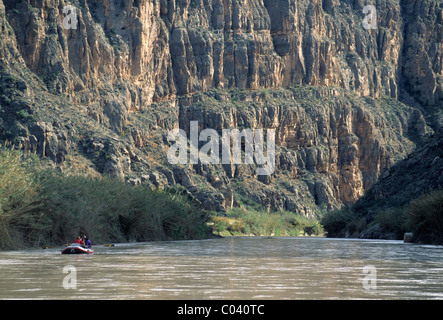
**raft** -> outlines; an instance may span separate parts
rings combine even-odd
[[[73,243],[69,245],[60,252],[63,254],[89,254],[94,253],[94,250],[90,248],[87,248],[81,245],[76,243]]]

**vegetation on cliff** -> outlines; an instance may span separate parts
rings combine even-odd
[[[0,249],[12,249],[31,246],[60,245],[71,242],[77,234],[86,234],[96,243],[181,239],[194,239],[207,237],[210,231],[207,225],[207,214],[192,200],[178,192],[157,190],[144,186],[132,186],[113,178],[95,178],[83,176],[69,176],[49,170],[38,170],[38,159],[34,157],[24,157],[20,151],[3,148],[0,152]]]

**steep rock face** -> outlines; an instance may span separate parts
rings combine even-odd
[[[442,224],[438,223],[441,212],[441,199],[436,196],[443,186],[443,131],[437,131],[434,135],[430,136],[425,140],[411,153],[404,159],[399,161],[389,168],[383,171],[377,182],[354,204],[344,209],[346,218],[339,224],[330,220],[325,222],[329,237],[354,237],[376,239],[397,239],[402,240],[405,236],[405,232],[413,233],[413,242],[436,244],[441,242],[438,237],[442,234],[437,228]],[[366,222],[362,224],[362,220]]]
[[[0,53],[2,76],[2,119],[0,130],[2,140],[12,140],[26,150],[48,158],[64,168],[80,159],[88,164],[90,170],[119,177],[134,184],[148,183],[158,187],[181,185],[211,210],[220,210],[252,202],[271,209],[283,209],[312,214],[318,207],[330,209],[355,201],[375,182],[380,172],[411,151],[413,142],[430,131],[425,121],[438,128],[442,86],[442,4],[438,1],[377,1],[377,29],[368,30],[362,27],[364,1],[226,0],[91,0],[70,2],[62,0],[2,0],[0,4],[0,25],[3,31],[0,41]],[[254,166],[240,165],[208,166],[203,165],[173,166],[167,163],[167,130],[178,127],[188,130],[190,120],[197,120],[202,128],[275,128],[277,136],[276,173],[269,177],[256,177]],[[66,29],[63,24],[69,12],[62,12],[69,3],[76,7],[76,29]],[[405,99],[409,106],[397,101]]]
[[[297,208],[304,212],[310,211],[306,206],[299,203],[300,194],[307,193],[313,204],[330,209],[354,202],[374,183],[382,170],[390,166],[411,151],[413,143],[403,137],[409,135],[411,124],[422,125],[421,134],[426,133],[426,125],[422,116],[415,114],[412,109],[390,99],[380,102],[373,100],[368,104],[366,100],[356,96],[344,97],[342,90],[313,88],[307,89],[296,88],[264,92],[253,92],[243,91],[232,96],[218,92],[201,97],[196,101],[188,101],[187,106],[182,108],[179,117],[179,127],[189,132],[190,121],[198,121],[200,128],[214,128],[220,132],[226,128],[274,128],[276,132],[276,173],[262,181],[255,173],[255,167],[249,167],[245,164],[224,166],[221,179],[215,180],[218,188],[221,181],[240,180],[244,177],[254,177],[262,182],[260,189],[266,190],[266,196],[258,197],[254,186],[242,188],[244,192],[266,207],[293,210]],[[233,183],[221,183],[224,188],[232,188]],[[391,111],[387,112],[384,107],[389,103]],[[248,179],[243,186],[252,182]]]
[[[440,1],[414,1],[410,0],[402,2],[402,10],[405,22],[403,53],[404,58],[404,62],[402,66],[402,72],[407,90],[426,108],[429,115],[429,122],[435,127],[440,127],[442,123],[441,108],[443,104],[443,76],[442,72],[443,64],[443,3]]]
[[[443,184],[443,131],[439,131],[432,136],[404,159],[398,162],[393,166],[383,172],[378,182],[371,187],[365,195],[359,202],[360,210],[370,215],[383,208],[406,205],[411,199],[415,199],[422,195],[442,188]]]
[[[55,92],[81,95],[119,81],[129,81],[133,84],[126,108],[138,108],[149,103],[175,97],[175,93],[186,94],[213,88],[272,88],[293,84],[336,86],[350,90],[364,96],[379,97],[384,94],[396,98],[399,94],[399,83],[403,80],[412,85],[416,97],[425,104],[435,106],[441,102],[442,52],[442,8],[438,1],[381,1],[377,6],[377,30],[367,30],[362,27],[363,13],[363,2],[277,0],[273,1],[254,0],[248,1],[195,0],[179,1],[86,1],[78,6],[78,28],[65,30],[61,23],[66,15],[61,11],[68,3],[62,0],[41,2],[5,1],[9,22],[17,36],[18,47],[29,68],[40,75]]]

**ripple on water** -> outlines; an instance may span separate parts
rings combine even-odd
[[[70,299],[74,298],[105,299],[439,299],[443,298],[443,254],[442,247],[410,245],[397,241],[351,240],[315,238],[231,238],[196,241],[177,241],[130,244],[118,244],[114,247],[95,247],[95,255],[61,255],[59,249],[0,252],[0,266],[2,273],[0,280],[0,299]],[[65,290],[62,285],[63,279],[68,275],[62,271],[67,264],[76,267],[77,290]],[[363,285],[367,276],[362,268],[369,265],[374,266],[376,271],[376,290],[366,290]]]

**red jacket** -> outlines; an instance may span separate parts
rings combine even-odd
[[[72,243],[77,243],[81,245],[84,245],[84,243],[81,239],[77,239]]]

